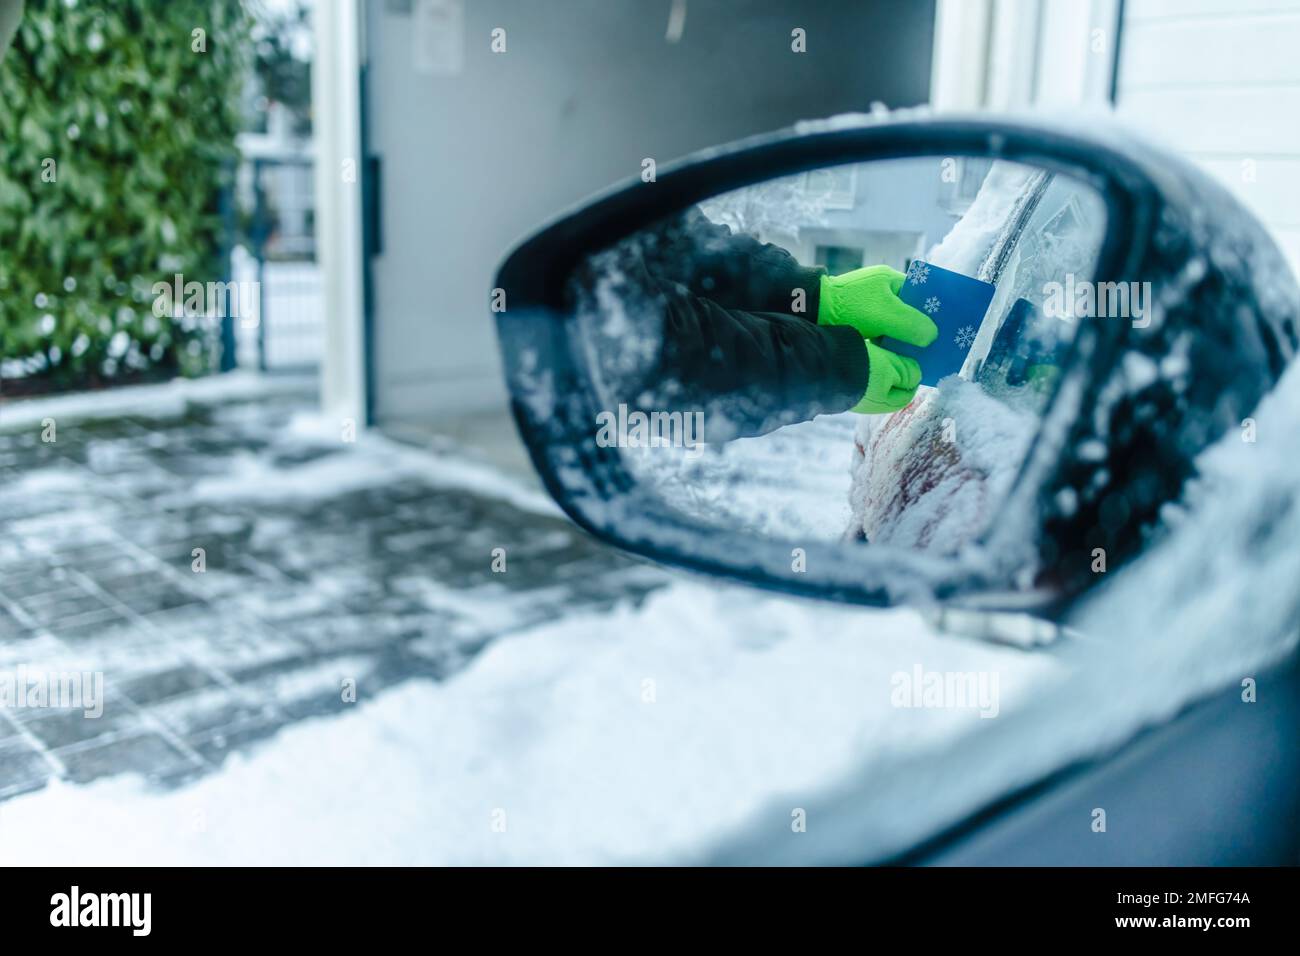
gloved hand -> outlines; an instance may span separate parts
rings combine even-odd
[[[896,354],[868,340],[866,345],[869,361],[869,369],[866,394],[850,411],[862,414],[888,413],[903,409],[912,401],[921,378],[921,368],[914,358]]]
[[[887,336],[920,347],[928,346],[937,338],[938,330],[934,322],[922,312],[903,302],[897,295],[905,279],[905,274],[885,265],[875,265],[851,271],[841,276],[821,276],[817,320],[818,325],[846,325],[852,327],[866,340]]]
[[[821,277],[817,322],[821,325],[846,325],[856,330],[865,339],[869,360],[868,388],[863,398],[851,411],[861,413],[883,413],[901,410],[912,401],[921,377],[920,367],[914,359],[893,353],[871,340],[886,336],[921,347],[929,346],[937,337],[938,331],[934,322],[922,312],[903,302],[897,295],[905,280],[904,274],[885,265],[877,265],[854,270],[839,276]]]

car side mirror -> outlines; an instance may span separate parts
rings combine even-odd
[[[517,246],[499,271],[492,297],[516,422],[548,491],[577,523],[602,539],[651,559],[787,591],[876,605],[915,604],[1036,612],[1051,618],[1138,553],[1159,527],[1162,507],[1177,499],[1200,451],[1247,415],[1296,351],[1296,285],[1277,249],[1252,217],[1195,168],[1146,147],[1001,121],[863,118],[816,124],[709,152],[600,197]],[[1254,286],[1263,262],[1282,280],[1266,293]]]

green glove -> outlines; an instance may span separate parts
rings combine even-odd
[[[862,414],[889,413],[903,409],[912,401],[921,378],[921,368],[915,359],[892,352],[868,340],[866,344],[869,361],[869,369],[867,389],[863,399],[850,410]]]
[[[901,301],[897,295],[905,279],[904,274],[885,265],[876,265],[851,271],[841,276],[821,276],[817,321],[819,325],[846,325],[855,329],[863,338],[868,340],[886,336],[920,347],[929,346],[937,337],[938,331],[934,322],[922,312]]]
[[[899,300],[898,293],[906,279],[903,273],[882,264],[858,269],[839,276],[821,277],[817,322],[821,325],[845,325],[854,329],[864,338],[869,358],[869,374],[866,395],[851,411],[864,414],[893,412],[906,407],[913,399],[921,377],[920,367],[914,359],[893,353],[871,340],[886,336],[924,348],[937,339],[938,329],[929,316]]]

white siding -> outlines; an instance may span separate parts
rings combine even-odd
[[[1239,14],[1284,11],[1293,11],[1296,5],[1294,0],[1129,0],[1126,4],[1126,20],[1138,21],[1158,19],[1172,19],[1183,20],[1201,16],[1217,17],[1235,12]]]
[[[1296,271],[1300,273],[1300,53],[1300,0],[1130,0],[1126,3],[1118,75],[1117,103],[1120,114],[1163,143],[1197,161],[1237,194],[1274,232]]]

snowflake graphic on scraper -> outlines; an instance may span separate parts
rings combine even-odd
[[[966,349],[970,347],[976,335],[975,329],[969,324],[958,329],[953,340],[957,346],[962,349]]]
[[[941,300],[935,296],[931,296],[926,299],[923,307],[925,312],[930,315],[937,313],[941,307]]]
[[[922,284],[928,280],[930,272],[930,267],[918,261],[914,261],[910,266],[908,270],[907,278],[913,285]]]

